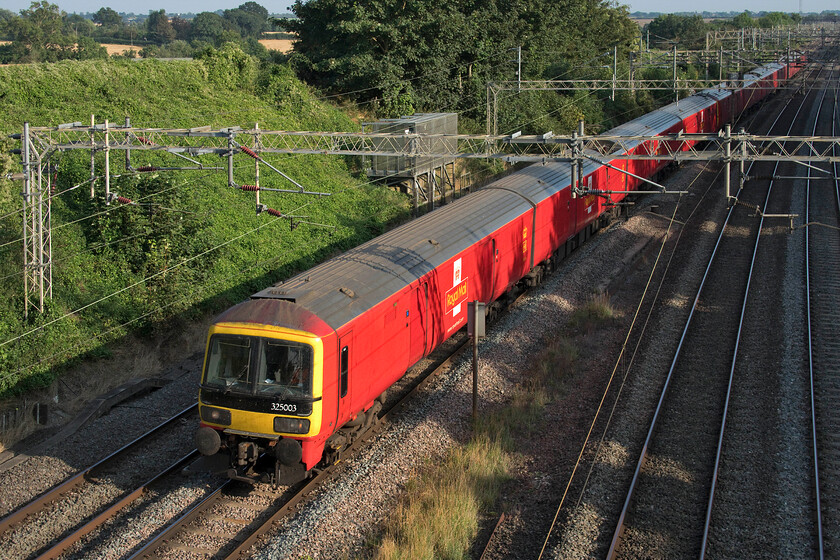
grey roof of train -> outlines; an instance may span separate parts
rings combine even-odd
[[[545,164],[535,164],[495,181],[483,189],[436,210],[344,253],[307,271],[259,292],[251,297],[288,299],[316,314],[328,324],[336,329],[452,258],[474,243],[489,236],[495,231],[528,211],[532,206],[523,196],[537,203],[569,185],[570,173],[568,164],[550,162]],[[595,170],[599,165],[591,163],[584,166],[584,174]]]
[[[529,210],[532,206],[524,197],[537,204],[558,191],[568,187],[570,180],[569,164],[549,162],[544,164],[535,164],[495,181],[483,189],[416,219],[287,280],[254,294],[251,298],[274,298],[290,300],[316,314],[333,328],[337,329],[452,258],[474,243],[484,238]],[[648,134],[661,131],[673,125],[682,116],[711,103],[711,98],[687,98],[612,129],[608,134]],[[584,175],[596,169],[599,165],[588,161],[584,166]]]

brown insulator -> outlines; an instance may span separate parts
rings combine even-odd
[[[251,157],[257,160],[261,160],[258,154],[249,148],[245,146],[240,146],[240,149],[245,153]]]

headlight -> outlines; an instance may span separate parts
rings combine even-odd
[[[274,422],[274,431],[280,433],[305,434],[309,432],[310,422],[308,419],[303,419],[279,417],[275,417]]]
[[[201,419],[205,422],[214,424],[227,425],[231,425],[231,412],[228,410],[206,406],[201,406]]]

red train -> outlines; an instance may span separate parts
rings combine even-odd
[[[605,223],[623,195],[571,197],[569,164],[551,163],[528,166],[458,200],[294,277],[266,289],[221,314],[210,328],[199,396],[201,426],[196,435],[197,448],[233,478],[252,481],[261,477],[282,484],[303,480],[314,467],[335,460],[346,445],[379,412],[381,396],[411,366],[467,323],[466,301],[477,300],[492,304],[518,283],[536,283],[545,271]],[[606,134],[642,134],[654,137],[662,133],[715,131],[764,97],[797,70],[797,65],[771,64],[746,75],[745,87],[737,91],[706,90],[615,128]],[[583,167],[582,182],[602,190],[633,191],[641,181],[592,162]],[[613,165],[644,177],[653,176],[666,161],[614,160]],[[663,148],[653,138],[632,148],[635,152],[652,153]]]

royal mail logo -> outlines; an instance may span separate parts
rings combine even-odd
[[[446,292],[445,296],[446,302],[446,311],[447,313],[468,299],[468,278],[462,281]]]

